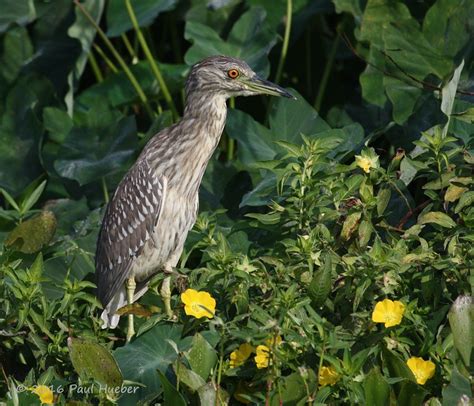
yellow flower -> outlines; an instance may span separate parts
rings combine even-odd
[[[336,371],[334,367],[331,366],[329,367],[322,366],[319,372],[319,384],[322,386],[330,385],[334,385],[339,379],[339,375]]]
[[[415,377],[418,384],[423,385],[425,384],[427,380],[433,377],[435,372],[436,367],[434,363],[430,361],[426,361],[419,357],[412,357],[407,360],[407,364],[410,369]]]
[[[275,346],[276,348],[282,341],[282,340],[281,336],[277,335],[278,336],[273,336],[269,338],[265,341],[266,346],[271,348]]]
[[[39,385],[34,388],[28,388],[39,397],[42,404],[53,404],[54,399],[54,395],[52,391],[48,386],[43,385]]]
[[[257,368],[260,369],[267,368],[270,362],[270,348],[265,345],[258,345],[256,349],[256,355],[254,358]]]
[[[379,301],[376,305],[373,311],[372,316],[372,321],[379,323],[385,323],[385,327],[391,327],[400,324],[405,310],[405,305],[399,301],[393,301],[389,299],[384,299],[383,301]]]
[[[214,298],[207,292],[203,291],[199,292],[193,289],[188,289],[181,294],[181,300],[185,305],[185,311],[186,315],[191,316],[198,318],[204,317],[213,318],[215,313],[216,302]]]
[[[355,161],[357,166],[361,168],[364,172],[369,173],[370,173],[370,169],[379,167],[379,161],[378,163],[379,158],[375,153],[372,155],[367,155],[363,153],[362,155],[355,155]]]
[[[230,355],[230,367],[233,368],[237,367],[243,364],[248,359],[250,355],[254,350],[253,346],[248,343],[245,343],[240,345],[238,349],[234,350]]]

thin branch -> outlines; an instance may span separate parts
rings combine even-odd
[[[380,50],[378,51],[385,57],[404,75],[413,81],[419,89],[426,90],[441,91],[443,88],[432,83],[426,82],[418,79],[405,70],[389,55],[385,52]],[[340,33],[341,36],[346,45],[355,56],[364,62],[378,71],[382,73],[386,76],[394,78],[404,82],[411,85],[414,85],[414,83],[408,83],[402,78],[383,69],[379,67],[362,56],[356,50],[345,33]],[[474,92],[464,91],[466,90],[457,89],[456,92],[463,95],[470,96],[474,96]]]
[[[112,43],[103,31],[99,26],[95,20],[78,0],[73,0],[74,3],[86,18],[96,30],[98,34],[102,39],[121,67],[129,80],[135,89],[139,97],[151,119],[153,119],[154,115],[152,110],[148,102],[148,99],[142,88],[134,75],[129,68],[124,60],[120,55]]]
[[[409,210],[403,218],[402,218],[397,227],[399,229],[403,229],[403,227],[408,220],[415,214],[420,211],[427,206],[430,202],[430,200],[427,200],[419,205],[413,209]]]
[[[134,11],[132,6],[129,0],[125,0],[125,4],[130,18],[136,32],[137,37],[142,48],[153,72],[159,84],[160,88],[167,103],[172,113],[174,120],[177,120],[179,116],[175,107],[174,102],[165,81],[159,68],[151,52],[140,28]]]
[[[283,71],[283,69],[287,54],[292,23],[292,0],[287,0],[286,22],[282,47],[280,58],[275,78],[275,83],[279,84]]]

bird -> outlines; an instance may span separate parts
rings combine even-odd
[[[166,273],[160,291],[167,315],[171,316],[171,275],[179,260],[188,233],[196,221],[199,204],[199,188],[206,168],[218,144],[226,123],[227,99],[237,96],[268,95],[295,98],[291,93],[279,86],[258,76],[245,61],[232,57],[219,55],[205,58],[192,66],[185,84],[185,107],[180,121],[160,131],[149,140],[136,160],[120,182],[105,211],[98,238],[95,261],[96,271],[97,295],[103,306],[102,316],[102,328],[115,328],[119,321],[118,309],[137,300],[146,292],[148,283],[153,276],[160,272]],[[129,314],[126,340],[130,341],[134,334],[133,315]]]

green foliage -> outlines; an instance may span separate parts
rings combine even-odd
[[[324,405],[454,405],[472,402],[474,297],[474,182],[473,61],[472,40],[474,12],[473,1],[305,0],[278,2],[263,0],[200,1],[4,1],[0,20],[0,403],[10,405],[41,404],[32,390],[39,384],[52,388],[56,404],[183,405],[245,404]],[[260,98],[230,100],[226,130],[202,181],[200,211],[180,261],[172,295],[175,317],[169,321],[161,311],[163,304],[157,292],[164,275],[158,274],[139,304],[125,310],[135,314],[137,336],[125,345],[126,319],[114,330],[101,330],[100,305],[94,295],[94,251],[103,209],[121,178],[151,136],[174,121],[184,106],[183,83],[192,63],[217,52],[243,58],[260,74],[274,81],[278,65],[284,69],[280,85],[290,87],[297,100]],[[187,287],[209,292],[217,301],[215,317],[198,319],[185,315],[179,294]],[[375,305],[387,298],[405,305],[401,323],[388,328],[372,319]],[[423,384],[418,382],[423,371],[411,371],[406,361],[414,356],[433,363],[436,372]],[[289,38],[285,38],[288,5],[293,12]],[[282,40],[290,41],[287,56],[282,51]],[[241,354],[243,343],[252,348],[252,354]],[[129,2],[138,22],[132,23]]]

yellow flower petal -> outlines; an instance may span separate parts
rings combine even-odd
[[[267,368],[270,362],[270,350],[267,346],[263,345],[259,345],[256,349],[256,355],[254,358],[257,368],[260,369]]]
[[[423,385],[427,382],[426,381],[434,376],[436,367],[434,363],[430,361],[426,361],[419,357],[412,357],[407,360],[407,364],[410,369],[415,377],[418,384]]]
[[[339,379],[339,375],[335,369],[335,368],[331,366],[330,367],[322,366],[319,372],[319,384],[322,386],[330,385],[334,385]]]
[[[385,323],[386,328],[395,326],[401,323],[405,309],[405,305],[399,301],[393,301],[389,299],[384,299],[383,301],[379,301],[376,305],[373,311],[372,316],[372,321],[379,323]]]
[[[210,318],[214,317],[215,312],[216,302],[214,298],[207,292],[203,291],[197,291],[193,289],[188,289],[181,294],[181,300],[185,305],[185,311],[186,315],[193,316],[197,318],[206,317]]]
[[[43,404],[53,404],[54,400],[54,395],[52,391],[48,386],[43,385],[39,385],[36,387],[29,390],[39,396],[38,397]]]
[[[379,157],[375,155],[376,156],[370,156],[364,155],[364,151],[362,155],[356,155],[355,158],[356,165],[361,168],[364,172],[369,173],[370,173],[370,169],[379,167],[379,162],[378,164]]]
[[[267,339],[265,342],[267,347],[273,348],[271,347],[275,346],[275,347],[282,343],[282,337],[278,335],[277,335]]]
[[[370,161],[366,158],[364,158],[358,155],[355,156],[356,165],[360,167],[364,172],[369,173],[370,173]]]
[[[230,355],[230,367],[233,368],[237,367],[241,365],[248,359],[250,355],[254,350],[253,346],[248,343],[245,343],[240,345],[238,349],[234,350]]]

